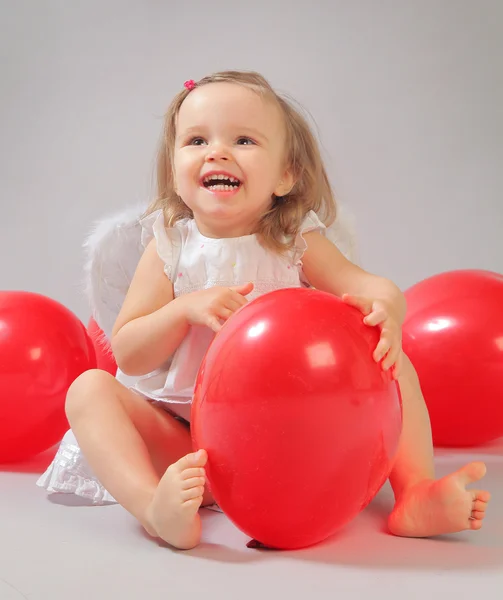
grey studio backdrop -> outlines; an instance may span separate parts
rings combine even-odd
[[[503,2],[499,0],[362,0],[214,2],[198,0],[0,0],[0,289],[34,290],[58,299],[87,321],[89,311],[82,287],[83,242],[94,221],[151,197],[155,149],[165,108],[186,79],[197,79],[210,72],[228,68],[260,70],[279,90],[289,93],[310,111],[317,123],[330,175],[340,199],[355,218],[362,264],[369,270],[391,277],[403,288],[431,274],[455,268],[482,268],[503,271],[502,206]],[[62,494],[48,496],[34,484],[53,457],[46,454],[23,466],[2,467],[0,474],[0,600],[174,599],[254,600],[258,598],[378,600],[403,599],[500,599],[503,579],[503,445],[486,449],[436,450],[437,476],[442,476],[475,458],[488,462],[488,475],[483,485],[494,495],[483,530],[424,540],[387,536],[384,522],[393,502],[389,484],[354,522],[328,543],[298,552],[264,552],[245,548],[248,538],[217,512],[203,511],[203,543],[191,552],[175,552],[143,536],[133,518],[120,506],[83,507],[81,499]]]
[[[309,2],[180,2],[148,0],[124,1],[0,0],[0,114],[1,124],[0,147],[0,289],[34,290],[59,300],[86,320],[90,313],[82,290],[83,241],[94,221],[133,204],[147,202],[153,193],[155,151],[165,109],[185,80],[223,69],[260,70],[276,88],[296,98],[315,118],[331,178],[339,198],[354,217],[363,267],[394,279],[403,289],[430,274],[457,268],[483,268],[503,272],[502,200],[503,176],[503,5],[502,1],[438,0],[373,0]]]

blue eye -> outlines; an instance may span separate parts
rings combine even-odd
[[[240,137],[239,139],[238,137],[237,144],[240,145],[255,145],[255,142],[251,139],[247,137]]]

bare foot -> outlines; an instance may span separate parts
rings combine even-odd
[[[147,512],[148,525],[144,525],[147,532],[151,535],[160,537],[174,547],[181,549],[191,549],[199,543],[201,535],[201,525],[198,511],[203,501],[206,480],[204,467],[207,461],[207,454],[205,450],[200,450],[196,453],[189,454],[168,467],[157,488],[152,501]]]
[[[427,537],[456,532],[468,529],[477,530],[481,528],[490,496],[489,492],[480,490],[467,490],[466,486],[481,479],[486,474],[486,465],[481,462],[472,462],[455,472],[439,480],[428,480],[420,482],[407,490],[403,494],[398,500],[388,522],[390,532],[398,536],[415,537]]]

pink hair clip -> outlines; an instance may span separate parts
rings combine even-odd
[[[187,90],[192,91],[196,86],[194,80],[188,80],[184,82],[184,86]]]

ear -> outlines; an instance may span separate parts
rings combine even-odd
[[[290,168],[284,172],[282,177],[274,191],[274,195],[281,197],[287,195],[291,191],[294,186],[296,182],[292,172],[291,172]]]

